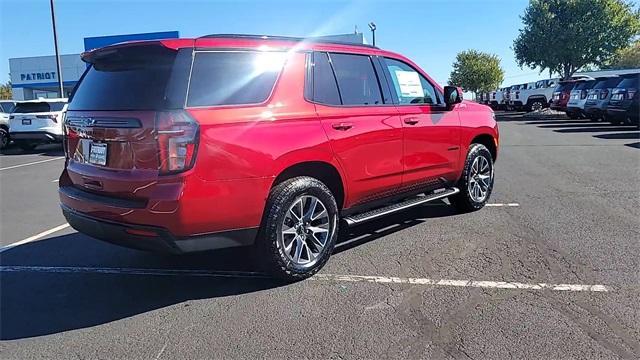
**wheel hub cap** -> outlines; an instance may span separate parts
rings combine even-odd
[[[468,193],[472,200],[476,202],[482,202],[486,200],[493,180],[493,170],[488,159],[483,156],[477,156],[472,163],[468,186]]]
[[[314,264],[324,248],[329,237],[331,228],[329,216],[325,206],[317,197],[310,195],[303,195],[295,200],[285,215],[282,224],[281,236],[279,240],[280,245],[288,259],[298,265],[302,265],[309,266]]]

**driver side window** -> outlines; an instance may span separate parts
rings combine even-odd
[[[384,61],[390,75],[393,86],[398,98],[399,105],[416,104],[436,105],[441,103],[434,87],[418,72],[408,65],[400,61],[385,57]]]

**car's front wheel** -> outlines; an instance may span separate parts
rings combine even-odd
[[[261,253],[266,257],[268,269],[273,275],[291,281],[303,279],[313,275],[325,265],[332,253],[338,233],[338,211],[335,199],[329,188],[319,180],[310,177],[302,176],[286,180],[277,185],[271,190],[266,206],[260,242],[262,249]]]
[[[2,149],[6,148],[9,144],[10,139],[9,136],[8,132],[4,129],[0,128],[0,149]]]
[[[458,183],[459,193],[449,198],[452,205],[462,212],[468,212],[481,209],[488,201],[492,192],[494,181],[494,177],[493,158],[491,152],[482,144],[475,143],[470,146],[461,178]]]

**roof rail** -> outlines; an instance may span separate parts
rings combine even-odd
[[[354,46],[364,47],[368,48],[379,49],[378,47],[372,45],[366,44],[355,43],[338,41],[330,40],[326,40],[321,37],[311,37],[307,38],[301,37],[279,36],[264,35],[244,34],[211,34],[198,37],[198,39],[205,38],[223,38],[242,39],[265,40],[287,41],[296,42],[305,42],[325,44],[330,44]]]

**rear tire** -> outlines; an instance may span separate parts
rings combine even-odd
[[[536,99],[534,101],[533,99],[527,107],[527,109],[529,112],[534,111],[540,111],[544,109],[544,103],[546,103],[542,100]]]
[[[478,210],[485,206],[491,196],[494,180],[493,158],[490,151],[484,145],[475,143],[470,146],[468,154],[466,159],[462,176],[457,185],[461,191],[448,199],[459,212],[470,212]]]
[[[265,257],[267,269],[274,276],[290,281],[302,280],[315,274],[325,265],[333,251],[338,234],[338,210],[334,196],[326,185],[313,177],[302,176],[286,180],[277,185],[271,190],[266,206],[259,241],[260,253]]]

